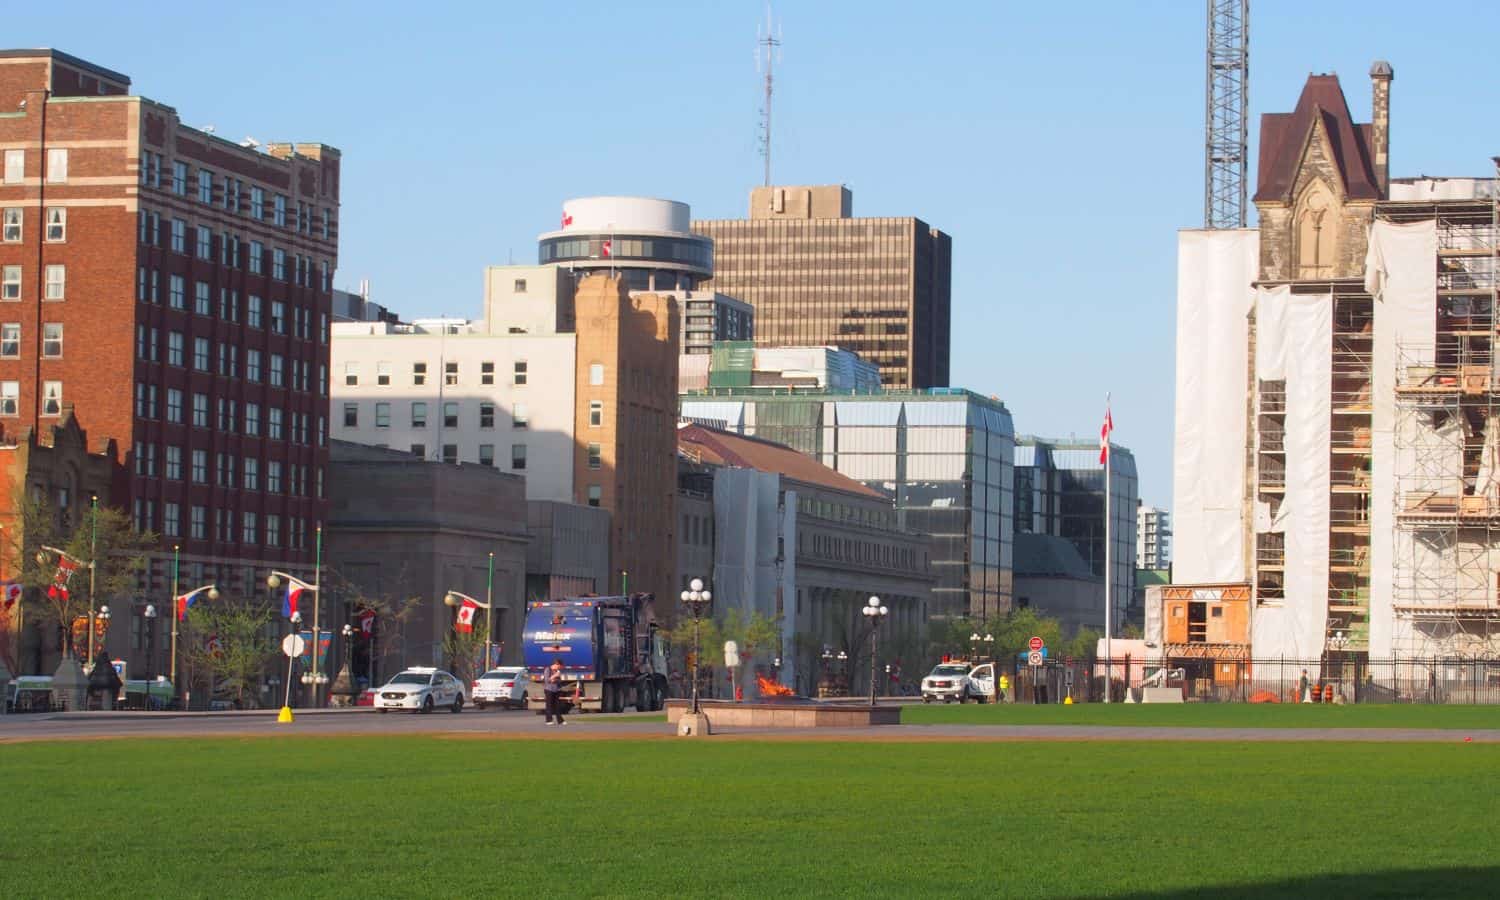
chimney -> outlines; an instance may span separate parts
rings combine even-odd
[[[1386,61],[1378,59],[1372,66],[1369,73],[1372,84],[1372,145],[1374,170],[1378,186],[1383,197],[1388,195],[1389,185],[1390,86],[1394,76],[1393,67]]]

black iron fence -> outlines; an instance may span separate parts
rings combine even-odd
[[[1023,703],[1058,703],[1070,696],[1075,703],[1103,701],[1107,673],[1113,702],[1124,702],[1128,686],[1132,701],[1146,700],[1146,690],[1180,691],[1183,700],[1192,702],[1500,704],[1500,658],[1414,657],[1382,659],[1176,659],[1167,663],[1120,657],[1113,660],[1077,659],[1049,660],[1044,666],[1032,667],[1019,660],[1010,667],[1008,701]]]

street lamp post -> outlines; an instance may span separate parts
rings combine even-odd
[[[288,653],[288,675],[286,681],[284,704],[285,709],[290,709],[290,695],[293,683],[293,670],[296,660],[296,656]],[[300,611],[293,611],[289,619],[292,634],[296,634],[299,630],[303,619]],[[306,677],[304,673],[303,683],[306,683]]]
[[[450,590],[445,594],[444,604],[452,608],[458,608],[467,602],[486,611],[485,625],[486,629],[484,660],[481,675],[490,668],[491,661],[493,633],[492,628],[492,615],[493,597],[492,593],[493,553],[490,553],[490,586],[487,590],[487,600],[482,602],[464,593]]]
[[[881,623],[889,613],[889,609],[881,603],[879,596],[871,596],[866,605],[862,609],[862,614],[868,618],[871,624],[870,705],[875,706],[877,702],[877,666],[878,630]]]
[[[220,595],[216,585],[211,583],[180,594],[180,548],[174,544],[173,581],[173,599],[170,659],[170,678],[174,700],[178,697],[177,658],[179,623],[185,620],[187,609],[194,597],[201,593],[206,595],[211,600],[217,600]]]
[[[840,650],[836,657],[839,664],[839,682],[835,690],[839,692],[834,696],[849,696],[851,689],[848,667],[848,655],[846,651]]]
[[[313,686],[313,707],[319,706],[318,686],[329,682],[327,674],[320,671],[320,652],[321,634],[319,625],[321,601],[321,594],[319,590],[321,550],[321,526],[317,526],[316,533],[315,579],[311,584],[282,571],[272,571],[266,580],[267,586],[274,591],[286,582],[289,589],[294,586],[303,592],[311,592],[313,599],[313,619],[312,660],[310,671],[299,677],[302,684]],[[295,625],[300,625],[302,618],[299,610],[290,617]],[[291,689],[288,684],[288,696]]]
[[[689,584],[690,589],[681,592],[680,599],[688,608],[694,620],[694,652],[692,670],[692,714],[696,715],[700,713],[699,694],[699,664],[701,653],[699,642],[701,617],[705,609],[711,604],[712,593],[704,588],[703,580],[694,577]]]
[[[147,684],[147,706],[149,710],[150,684],[154,678],[154,644],[156,628],[155,623],[157,616],[157,611],[154,604],[147,604],[143,614],[147,624],[146,680]]]

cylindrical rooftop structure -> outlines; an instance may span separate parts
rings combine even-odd
[[[690,290],[713,275],[713,240],[690,231],[691,214],[688,204],[653,198],[605,196],[573,199],[564,202],[560,229],[539,235],[539,264],[565,266],[581,275],[599,269],[614,270],[624,276],[632,290]]]

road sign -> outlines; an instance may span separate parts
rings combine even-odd
[[[1030,638],[1028,645],[1031,651],[1040,651],[1045,645],[1043,639],[1039,636],[1034,636]]]
[[[1027,661],[1029,666],[1035,667],[1039,667],[1043,665],[1044,658],[1042,653],[1038,650],[1033,650],[1028,654]]]
[[[724,650],[725,667],[736,668],[740,665],[740,659],[738,647],[735,641],[725,641]]]
[[[294,634],[288,634],[283,640],[281,647],[283,653],[289,657],[296,657],[302,655],[306,648],[306,643],[300,635]]]

